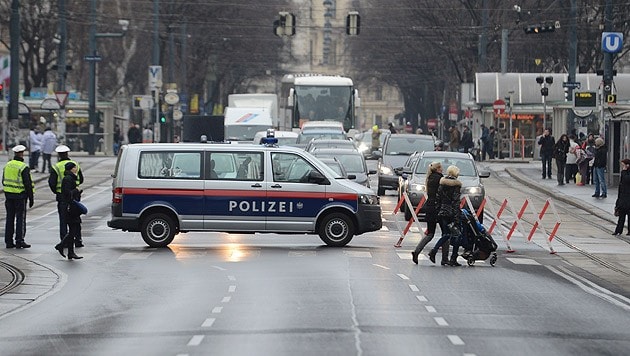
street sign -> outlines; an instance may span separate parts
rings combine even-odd
[[[158,88],[162,86],[162,66],[149,66],[148,73],[148,80],[149,88],[153,89]]]
[[[173,120],[178,121],[182,119],[183,118],[183,114],[182,111],[176,109],[174,110],[173,111]]]
[[[88,55],[84,56],[84,61],[93,61],[97,62],[102,60],[102,57],[98,55]]]
[[[606,102],[609,104],[616,104],[617,100],[617,95],[615,94],[608,94],[606,98]]]
[[[623,33],[619,32],[603,32],[602,37],[601,44],[603,52],[612,53],[617,53],[621,51],[623,47]]]
[[[563,87],[573,89],[580,89],[581,87],[581,83],[579,82],[563,82]]]
[[[506,108],[506,104],[504,100],[498,99],[499,100],[495,100],[493,104],[493,108],[495,115],[500,115],[504,113]]]
[[[164,101],[168,104],[170,105],[174,105],[178,103],[179,101],[179,96],[174,92],[170,92],[164,95]]]
[[[67,102],[68,94],[70,94],[66,91],[57,91],[56,93],[55,91],[55,96],[61,108],[65,107],[65,105]]]
[[[597,92],[574,92],[574,107],[584,109],[586,108],[593,109],[597,107]]]

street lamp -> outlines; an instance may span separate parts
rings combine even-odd
[[[537,83],[541,85],[541,94],[543,101],[543,131],[547,128],[546,125],[546,97],[547,97],[549,93],[549,88],[546,86],[553,84],[553,77],[551,76],[544,77],[539,75],[536,79]]]
[[[96,109],[96,62],[102,60],[97,51],[97,38],[106,38],[123,37],[128,29],[129,21],[123,19],[119,20],[119,24],[122,28],[123,32],[117,33],[96,33],[96,0],[91,0],[89,39],[89,55],[84,57],[84,60],[89,61],[89,79],[88,94],[89,100],[88,107],[89,117],[88,138],[87,147],[89,156],[95,154],[96,141],[95,132],[98,121]]]

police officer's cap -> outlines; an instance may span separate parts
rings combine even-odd
[[[58,145],[55,150],[58,153],[70,152],[70,148],[68,146],[64,145]]]
[[[22,152],[26,151],[26,147],[25,146],[20,144],[21,145],[17,145],[12,148],[12,151],[16,153]]]

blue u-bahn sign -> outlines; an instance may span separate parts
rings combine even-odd
[[[622,50],[623,44],[623,33],[617,32],[602,32],[602,51],[609,53],[618,53]]]

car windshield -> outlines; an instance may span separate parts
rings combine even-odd
[[[473,160],[466,158],[457,158],[435,157],[423,157],[418,163],[414,172],[414,173],[419,174],[426,174],[428,170],[428,166],[433,162],[440,162],[445,173],[447,168],[452,165],[457,166],[460,170],[460,176],[467,177],[473,177],[477,176],[477,171]]]
[[[348,138],[345,133],[332,131],[318,131],[314,130],[312,131],[307,131],[300,133],[298,138],[297,143],[307,143],[311,140],[316,138],[323,139],[340,139],[344,140]]]
[[[396,137],[393,135],[388,139],[384,154],[387,155],[409,155],[416,151],[422,152],[423,151],[434,151],[434,143],[432,139],[428,139],[420,136],[416,137]]]

